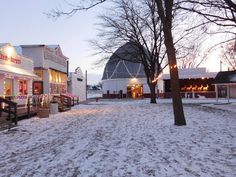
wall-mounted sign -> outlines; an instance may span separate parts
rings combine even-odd
[[[19,59],[14,47],[8,44],[4,46],[0,49],[0,60],[6,61],[16,64],[21,64],[21,60]]]
[[[12,56],[9,58],[5,55],[1,53],[0,54],[0,60],[9,61],[12,63],[19,64],[21,64],[21,60],[17,58],[12,57]]]

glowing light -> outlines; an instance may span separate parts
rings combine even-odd
[[[51,83],[52,81],[52,74],[50,72],[49,79]]]
[[[15,53],[15,51],[13,47],[8,45],[8,46],[5,47],[5,51],[8,58],[12,57]]]
[[[157,81],[161,78],[162,74],[161,74],[159,75],[157,75],[159,76],[153,79],[155,80],[152,80],[152,83],[158,82]]]
[[[138,79],[137,81],[137,78],[132,78],[131,81],[131,83],[137,83]]]
[[[170,69],[177,68],[177,65],[176,64],[172,66],[170,64]]]

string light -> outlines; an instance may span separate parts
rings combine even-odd
[[[157,77],[153,80],[152,79],[152,83],[155,83],[156,82],[161,78],[162,74],[159,74],[161,75],[157,75],[159,76]]]
[[[174,66],[171,66],[170,64],[170,69],[178,68],[177,67],[176,63]]]

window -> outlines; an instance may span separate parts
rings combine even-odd
[[[28,84],[27,80],[19,80],[19,94],[22,95],[27,95],[28,93]]]

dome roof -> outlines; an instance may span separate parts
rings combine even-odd
[[[132,77],[139,78],[145,78],[146,76],[144,70],[144,68],[140,60],[138,48],[133,45],[129,42],[117,49],[112,55],[106,64],[103,74],[102,80],[112,79],[123,78],[134,78]]]

